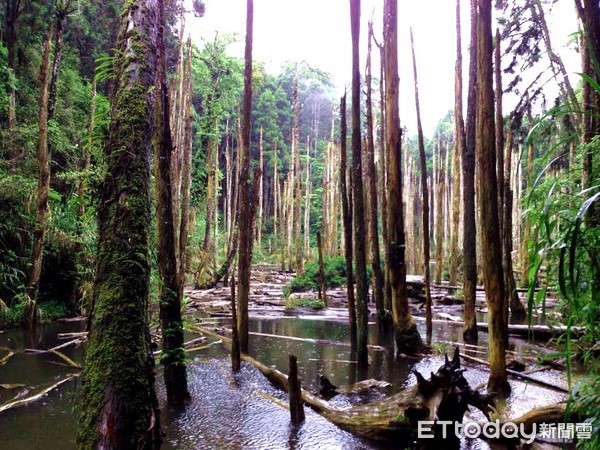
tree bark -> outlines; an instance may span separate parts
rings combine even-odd
[[[191,75],[191,53],[192,49],[191,38],[188,38],[187,44],[186,57],[184,68],[184,88],[186,92],[183,115],[184,122],[183,127],[182,151],[183,155],[181,173],[181,218],[179,227],[179,245],[177,261],[178,261],[178,267],[177,271],[179,280],[180,298],[183,298],[183,290],[185,283],[185,279],[187,268],[187,261],[186,254],[189,230],[190,230],[190,192],[192,180],[191,172],[191,168],[193,145],[193,120],[192,97],[193,89]],[[174,225],[178,226],[176,220]]]
[[[467,105],[466,142],[462,156],[463,180],[463,265],[464,279],[463,283],[464,301],[464,326],[463,335],[466,342],[477,343],[477,331],[475,313],[475,308],[477,277],[475,203],[475,144],[476,134],[477,68],[477,28],[476,24],[477,0],[471,0],[470,16],[471,20],[470,47],[469,78]]]
[[[384,66],[386,83],[385,82],[387,169],[388,195],[387,215],[388,219],[388,266],[391,288],[392,314],[397,348],[398,352],[407,353],[421,352],[424,348],[423,342],[410,312],[408,303],[406,282],[404,217],[402,201],[401,134],[398,104],[399,100],[397,19],[397,0],[384,0],[384,34],[385,56]]]
[[[323,256],[323,248],[322,243],[321,234],[318,230],[316,234],[318,252],[319,274],[320,281],[319,286],[319,298],[322,299],[326,307],[328,306],[327,301],[327,292],[325,274]]]
[[[111,107],[111,119],[106,147],[107,175],[100,189],[101,195],[98,210],[99,227],[97,268],[94,286],[94,303],[91,328],[89,334],[79,402],[79,423],[77,440],[79,448],[111,448],[115,449],[156,448],[160,441],[157,401],[154,391],[154,362],[150,348],[150,336],[148,326],[148,302],[150,267],[149,259],[150,189],[150,164],[152,129],[152,88],[155,80],[156,54],[155,34],[156,4],[154,0],[127,3],[123,11],[115,61],[115,81]]]
[[[445,184],[445,171],[444,162],[446,158],[446,150],[440,134],[438,134],[438,147],[437,170],[437,175],[435,216],[435,265],[434,280],[436,284],[440,284],[442,280],[442,276],[444,261],[444,206]]]
[[[253,28],[253,0],[247,0],[244,84],[243,101],[241,161],[239,184],[239,205],[238,276],[237,326],[240,342],[240,351],[248,353],[248,307],[250,283],[251,261],[251,242],[253,238],[252,234],[251,207],[252,199],[249,174],[250,168],[251,113],[252,105],[252,50]]]
[[[417,120],[418,145],[420,161],[422,200],[423,204],[422,211],[423,256],[423,261],[425,292],[426,320],[426,332],[429,341],[431,339],[432,331],[432,304],[430,284],[430,242],[429,238],[430,234],[429,213],[429,193],[427,181],[427,165],[422,127],[421,121],[416,60],[414,49],[413,33],[411,28],[410,32],[415,92],[415,103]]]
[[[463,115],[463,84],[462,61],[462,36],[460,14],[460,0],[456,1],[456,48],[457,54],[455,68],[455,101],[454,112],[455,128],[454,132],[455,138],[454,148],[452,156],[452,218],[450,254],[449,284],[453,285],[456,284],[460,255],[459,254],[460,205],[461,181],[461,157],[465,150],[466,142],[465,125]]]
[[[291,420],[292,424],[298,424],[304,422],[305,418],[303,403],[302,398],[302,393],[300,381],[298,377],[297,360],[296,356],[289,354],[289,363],[288,386]]]
[[[53,23],[52,23],[45,39],[39,76],[38,120],[39,124],[38,133],[37,152],[39,169],[38,178],[37,213],[37,227],[34,233],[32,249],[32,264],[29,276],[27,290],[27,301],[24,316],[27,325],[32,328],[37,322],[38,315],[37,298],[43,262],[43,252],[45,237],[47,217],[49,212],[48,199],[50,187],[50,157],[48,147],[48,98],[49,92],[48,81],[50,50],[53,32]]]
[[[173,145],[170,126],[169,100],[167,87],[164,30],[165,25],[164,8],[164,0],[158,0],[157,78],[154,111],[154,127],[153,142],[156,170],[155,174],[157,205],[156,209],[157,219],[157,263],[159,275],[161,280],[159,310],[162,332],[162,352],[160,360],[164,367],[164,378],[168,403],[173,404],[183,404],[190,400],[190,396],[187,387],[183,327],[181,312],[181,292],[177,270],[177,250],[175,235],[176,225],[173,212],[171,168]]]
[[[478,32],[477,69],[477,80],[479,88],[477,98],[477,129],[476,152],[480,168],[479,175],[479,194],[482,234],[482,262],[486,297],[488,304],[490,376],[488,383],[488,391],[502,395],[510,393],[510,387],[507,381],[505,354],[505,343],[506,329],[504,315],[505,286],[503,277],[502,258],[498,213],[498,195],[496,171],[493,80],[492,63],[493,49],[491,27],[492,16],[491,11],[491,0],[478,0],[477,28]]]
[[[344,237],[344,249],[346,264],[347,290],[349,318],[350,338],[353,347],[356,348],[356,312],[354,292],[353,257],[352,222],[352,216],[350,190],[347,185],[347,136],[346,113],[346,94],[344,93],[340,103],[340,172]]]
[[[369,194],[370,220],[371,248],[373,279],[373,293],[374,301],[380,321],[385,320],[385,310],[383,297],[384,281],[383,273],[381,268],[379,244],[378,212],[377,181],[375,166],[374,126],[373,121],[371,75],[371,44],[373,32],[373,27],[372,22],[369,22],[369,29],[366,72],[365,77],[366,88],[367,130],[367,162],[369,177]]]
[[[367,305],[368,299],[368,290],[366,272],[366,250],[365,239],[366,235],[363,190],[362,156],[360,121],[360,85],[359,52],[360,18],[361,9],[360,0],[350,0],[352,47],[352,133],[351,142],[352,148],[353,192],[353,216],[354,248],[356,279],[356,304],[357,326],[357,359],[359,366],[367,367],[368,361],[367,343],[368,339],[368,309]]]

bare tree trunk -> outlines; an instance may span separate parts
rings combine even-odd
[[[303,259],[308,259],[310,250],[310,202],[311,190],[310,175],[311,169],[310,158],[310,154],[309,137],[307,137],[306,162],[305,194],[304,197],[305,204],[304,205],[304,240]]]
[[[345,244],[344,246],[346,265],[347,287],[349,317],[350,339],[353,348],[356,348],[357,340],[357,332],[356,328],[357,324],[354,290],[353,260],[353,248],[352,233],[351,186],[348,190],[347,181],[347,136],[346,113],[346,95],[345,93],[340,102],[340,172],[342,203],[344,240]]]
[[[385,60],[386,126],[388,197],[387,213],[388,217],[388,269],[390,278],[392,297],[392,312],[396,343],[398,352],[407,353],[413,353],[422,351],[424,347],[423,342],[411,315],[408,303],[406,282],[404,218],[402,202],[402,175],[401,164],[402,158],[400,121],[398,103],[398,75],[397,0],[384,0],[384,29]]]
[[[465,152],[466,142],[465,127],[463,115],[463,86],[462,63],[462,43],[460,15],[460,0],[457,0],[456,7],[456,14],[457,54],[455,68],[455,101],[454,112],[455,128],[454,133],[455,137],[454,148],[452,156],[452,184],[453,188],[452,197],[452,219],[450,255],[449,284],[455,285],[457,281],[457,275],[460,257],[459,252],[460,207],[461,179],[461,155]]]
[[[50,158],[48,149],[48,81],[50,50],[53,32],[53,22],[44,41],[41,65],[39,75],[39,82],[38,115],[39,123],[37,149],[39,170],[38,179],[37,212],[37,227],[34,233],[32,249],[32,264],[29,275],[27,290],[28,299],[24,313],[24,317],[28,326],[32,327],[36,324],[38,316],[37,297],[43,261],[43,251],[48,213],[49,209],[48,200],[50,185]]]
[[[505,337],[507,332],[504,319],[504,284],[502,262],[502,248],[500,239],[496,169],[493,82],[492,61],[491,0],[478,0],[477,27],[478,31],[477,78],[479,88],[477,99],[477,132],[476,149],[480,167],[480,194],[479,198],[481,215],[484,285],[488,305],[490,377],[488,383],[488,391],[503,395],[511,392],[507,380],[505,354]]]
[[[435,266],[434,279],[435,283],[440,284],[442,280],[442,275],[444,263],[444,206],[445,184],[445,172],[444,163],[446,155],[445,147],[441,135],[438,135],[437,179],[436,194],[436,206],[435,210],[436,214],[435,225],[435,257],[436,261]]]
[[[432,304],[430,284],[430,247],[429,200],[429,193],[427,181],[427,164],[421,120],[419,99],[417,70],[412,30],[410,31],[414,78],[415,94],[415,100],[417,119],[418,142],[420,162],[421,179],[422,201],[423,205],[422,210],[423,257],[424,281],[425,284],[426,326],[427,339],[430,343],[432,334]]]
[[[114,67],[114,90],[112,96],[109,132],[105,147],[107,168],[98,205],[98,257],[94,287],[94,304],[79,398],[78,448],[148,449],[160,446],[160,417],[154,387],[154,361],[150,348],[148,305],[150,266],[149,242],[150,230],[150,162],[152,133],[153,87],[155,79],[156,57],[155,37],[156,29],[156,1],[148,0],[124,4]]]
[[[157,80],[154,110],[154,130],[153,141],[156,169],[155,175],[157,203],[156,211],[157,217],[157,264],[161,282],[159,303],[163,350],[161,361],[164,367],[164,377],[167,394],[167,399],[170,404],[183,404],[191,399],[187,388],[186,361],[185,351],[183,347],[183,323],[181,313],[181,292],[177,270],[177,248],[175,240],[176,225],[173,213],[171,167],[173,146],[170,127],[169,101],[167,87],[164,31],[165,21],[163,0],[158,0]]]
[[[503,210],[504,218],[504,227],[502,236],[503,244],[503,262],[505,282],[505,287],[512,317],[516,319],[521,319],[525,317],[526,312],[524,307],[519,298],[513,273],[512,254],[513,241],[512,234],[512,217],[513,195],[510,182],[511,178],[512,156],[514,141],[514,131],[511,124],[505,155],[504,168],[504,206]]]
[[[522,230],[523,231],[521,243],[521,279],[520,281],[521,287],[527,287],[529,283],[528,277],[529,275],[529,257],[530,259],[528,244],[530,240],[531,224],[528,215],[525,215]],[[530,187],[532,183],[533,170],[534,148],[533,143],[530,139],[527,149],[526,172],[525,176],[524,189],[526,189]],[[533,120],[531,114],[531,106],[528,97],[528,115],[529,131],[531,131],[533,127]],[[523,205],[520,206],[523,210]]]
[[[302,253],[303,247],[301,239],[302,222],[301,218],[302,200],[302,191],[301,187],[302,183],[302,166],[300,158],[300,136],[299,113],[300,107],[298,97],[298,71],[296,66],[295,72],[293,102],[294,116],[294,120],[292,132],[292,151],[294,154],[294,166],[293,164],[294,182],[290,188],[290,190],[293,212],[293,227],[295,258],[295,267],[297,275],[301,275],[304,269]]]
[[[191,165],[193,145],[193,118],[192,101],[191,56],[192,47],[190,38],[188,38],[184,68],[184,88],[186,92],[185,101],[183,112],[183,136],[181,141],[183,157],[182,159],[181,180],[181,219],[179,223],[179,245],[177,261],[178,265],[177,271],[179,279],[180,298],[183,298],[183,291],[187,267],[187,261],[186,254],[189,230],[190,230],[190,192],[192,179],[191,174]],[[174,213],[174,222],[177,226],[177,215]],[[173,207],[177,206],[175,202]]]
[[[352,46],[352,163],[354,183],[353,188],[353,205],[354,247],[356,278],[357,345],[357,359],[359,366],[368,367],[368,353],[367,349],[368,333],[368,305],[368,290],[366,272],[365,220],[363,196],[362,161],[360,116],[360,86],[359,53],[360,15],[361,11],[360,0],[350,0]]]
[[[256,239],[259,249],[262,249],[262,233],[263,211],[263,200],[264,178],[264,174],[260,179],[258,193],[258,213],[256,229]],[[262,173],[264,170],[264,158],[263,133],[263,129],[261,126],[259,136],[259,166]]]
[[[379,241],[378,216],[377,180],[375,166],[375,149],[374,142],[372,100],[371,75],[371,38],[373,34],[373,29],[372,22],[369,22],[369,29],[366,73],[365,77],[366,89],[367,129],[367,167],[369,175],[370,224],[372,265],[373,275],[373,295],[379,319],[384,321],[385,313],[383,295],[384,283],[384,279],[380,261]]]
[[[466,142],[462,156],[463,180],[463,265],[464,279],[463,283],[464,301],[464,324],[463,335],[465,340],[472,343],[477,342],[477,330],[475,312],[476,291],[477,283],[477,266],[475,206],[475,142],[476,138],[477,66],[477,0],[471,0],[470,16],[471,20],[470,47],[469,78],[467,105]]]
[[[322,299],[326,307],[328,306],[327,299],[327,292],[325,274],[323,256],[323,248],[322,243],[321,234],[318,230],[316,235],[317,241],[318,257],[319,269],[320,282],[319,287],[319,298]]]
[[[237,325],[240,341],[240,351],[248,353],[248,307],[250,283],[252,230],[251,211],[252,195],[249,184],[250,156],[251,122],[252,96],[252,49],[253,27],[253,0],[247,0],[246,34],[245,51],[244,87],[243,100],[243,113],[241,157],[241,163],[239,185],[239,203],[240,207],[239,220],[238,261],[238,280]]]

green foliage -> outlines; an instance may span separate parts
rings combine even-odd
[[[312,309],[319,310],[325,308],[325,304],[324,304],[323,300],[319,299],[293,298],[287,298],[285,302],[285,309],[290,310],[297,307],[314,308]]]
[[[320,284],[320,275],[318,262],[314,261],[310,261],[305,264],[304,271],[301,276],[295,277],[289,284],[284,287],[283,292],[286,297],[291,293],[298,292],[317,291]],[[343,286],[347,283],[346,266],[346,262],[344,256],[335,256],[337,257],[324,258],[324,267],[325,283],[328,288]],[[367,271],[367,281],[369,282],[373,271],[368,266]]]

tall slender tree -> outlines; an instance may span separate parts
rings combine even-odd
[[[24,316],[28,326],[34,326],[37,321],[38,310],[37,303],[37,297],[43,262],[43,251],[46,229],[46,224],[49,210],[48,199],[50,187],[50,158],[48,148],[48,111],[49,89],[48,83],[50,52],[53,30],[53,23],[51,23],[45,39],[42,55],[42,61],[39,73],[38,122],[38,131],[37,152],[39,169],[38,174],[37,217],[37,227],[34,233],[32,251],[32,261],[27,288],[27,299]]]
[[[172,404],[182,404],[191,399],[187,387],[187,378],[185,361],[186,357],[183,345],[183,324],[181,312],[181,299],[182,290],[179,285],[180,280],[178,276],[177,257],[178,248],[175,239],[175,230],[179,231],[173,212],[171,168],[173,145],[171,134],[170,118],[166,71],[166,57],[164,31],[165,25],[164,0],[158,0],[157,67],[156,92],[154,110],[154,122],[153,143],[156,169],[155,173],[157,206],[157,262],[159,274],[161,279],[159,308],[162,332],[162,352],[160,360],[164,367],[164,377],[168,401]]]
[[[420,161],[422,200],[423,205],[422,210],[423,259],[424,279],[425,284],[426,326],[427,339],[430,340],[432,333],[432,303],[430,285],[431,278],[430,273],[430,235],[429,212],[429,192],[427,180],[427,165],[423,133],[421,120],[418,85],[418,81],[416,59],[414,49],[414,43],[412,27],[410,31],[412,57],[414,78],[415,94],[415,103],[417,118],[418,145]]]
[[[367,62],[365,74],[366,94],[367,147],[367,167],[369,175],[369,202],[371,245],[372,266],[373,274],[373,296],[377,311],[380,321],[385,320],[385,311],[383,298],[384,280],[380,259],[379,242],[378,210],[377,181],[375,166],[375,143],[373,117],[371,77],[371,53],[373,30],[373,24],[369,21],[368,38]]]
[[[357,324],[356,315],[354,283],[353,264],[352,214],[351,189],[351,183],[348,187],[347,154],[347,134],[346,111],[346,92],[340,102],[340,178],[342,202],[342,211],[344,238],[344,251],[346,264],[347,290],[349,317],[350,339],[352,346],[356,347]]]
[[[352,136],[351,134],[353,185],[353,222],[356,283],[357,346],[357,358],[359,366],[366,367],[368,363],[367,341],[368,337],[368,289],[366,271],[366,247],[365,238],[366,234],[364,204],[360,115],[360,80],[359,57],[359,45],[361,4],[360,0],[350,0],[352,48]]]
[[[409,310],[406,282],[404,215],[402,201],[402,164],[401,133],[399,113],[399,100],[397,16],[397,0],[384,0],[384,39],[385,53],[384,67],[385,71],[386,117],[386,132],[388,195],[387,213],[388,219],[388,270],[390,275],[392,312],[396,343],[399,352],[412,353],[422,351],[424,347],[423,342]]]
[[[252,56],[253,22],[253,0],[247,0],[244,83],[243,100],[242,133],[239,186],[239,207],[238,258],[237,326],[240,343],[240,351],[248,353],[248,309],[250,282],[252,229],[251,212],[252,194],[250,180],[250,150],[251,128],[252,90]]]
[[[460,0],[456,1],[456,51],[455,76],[454,134],[454,149],[452,155],[452,219],[450,253],[449,283],[452,285],[456,284],[459,261],[459,238],[460,206],[461,178],[460,161],[466,145],[466,140],[465,127],[463,113],[463,84],[462,61],[462,37],[460,11]]]
[[[469,343],[477,342],[477,329],[475,313],[476,290],[477,284],[477,260],[475,208],[475,150],[476,128],[477,78],[477,0],[471,0],[470,16],[471,20],[470,44],[469,80],[467,99],[466,142],[462,156],[463,180],[463,265],[464,279],[463,283],[464,303],[464,323],[463,336]]]
[[[482,230],[482,264],[486,297],[488,305],[490,375],[488,383],[488,391],[500,394],[506,394],[511,391],[507,380],[505,354],[505,343],[506,329],[504,315],[505,288],[504,284],[498,210],[498,195],[496,169],[493,76],[492,63],[493,57],[491,0],[478,0],[477,29],[477,80],[478,84],[477,107],[477,126],[476,155],[480,169],[478,178],[479,184],[480,219]]]
[[[154,362],[150,348],[150,337],[148,325],[148,304],[150,265],[149,243],[150,205],[150,162],[152,131],[153,89],[156,64],[156,0],[140,0],[126,3],[123,10],[114,66],[114,88],[111,98],[111,119],[105,151],[107,169],[105,178],[100,188],[98,253],[91,327],[89,331],[79,404],[79,426],[77,440],[79,448],[111,448],[116,449],[151,448],[160,441],[158,408],[154,388]]]

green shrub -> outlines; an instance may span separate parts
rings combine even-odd
[[[318,262],[314,261],[307,262],[302,275],[295,277],[289,284],[284,287],[283,291],[286,298],[291,293],[298,292],[317,291],[320,284],[320,276]],[[336,257],[324,258],[324,267],[325,283],[328,288],[331,288],[346,285],[347,281],[345,256],[337,256]],[[367,281],[369,282],[371,275],[371,268],[367,266]]]
[[[296,299],[288,298],[285,303],[285,309],[289,310],[297,307],[301,307],[312,308],[318,310],[325,308],[324,302],[320,299],[314,299],[300,298]]]

